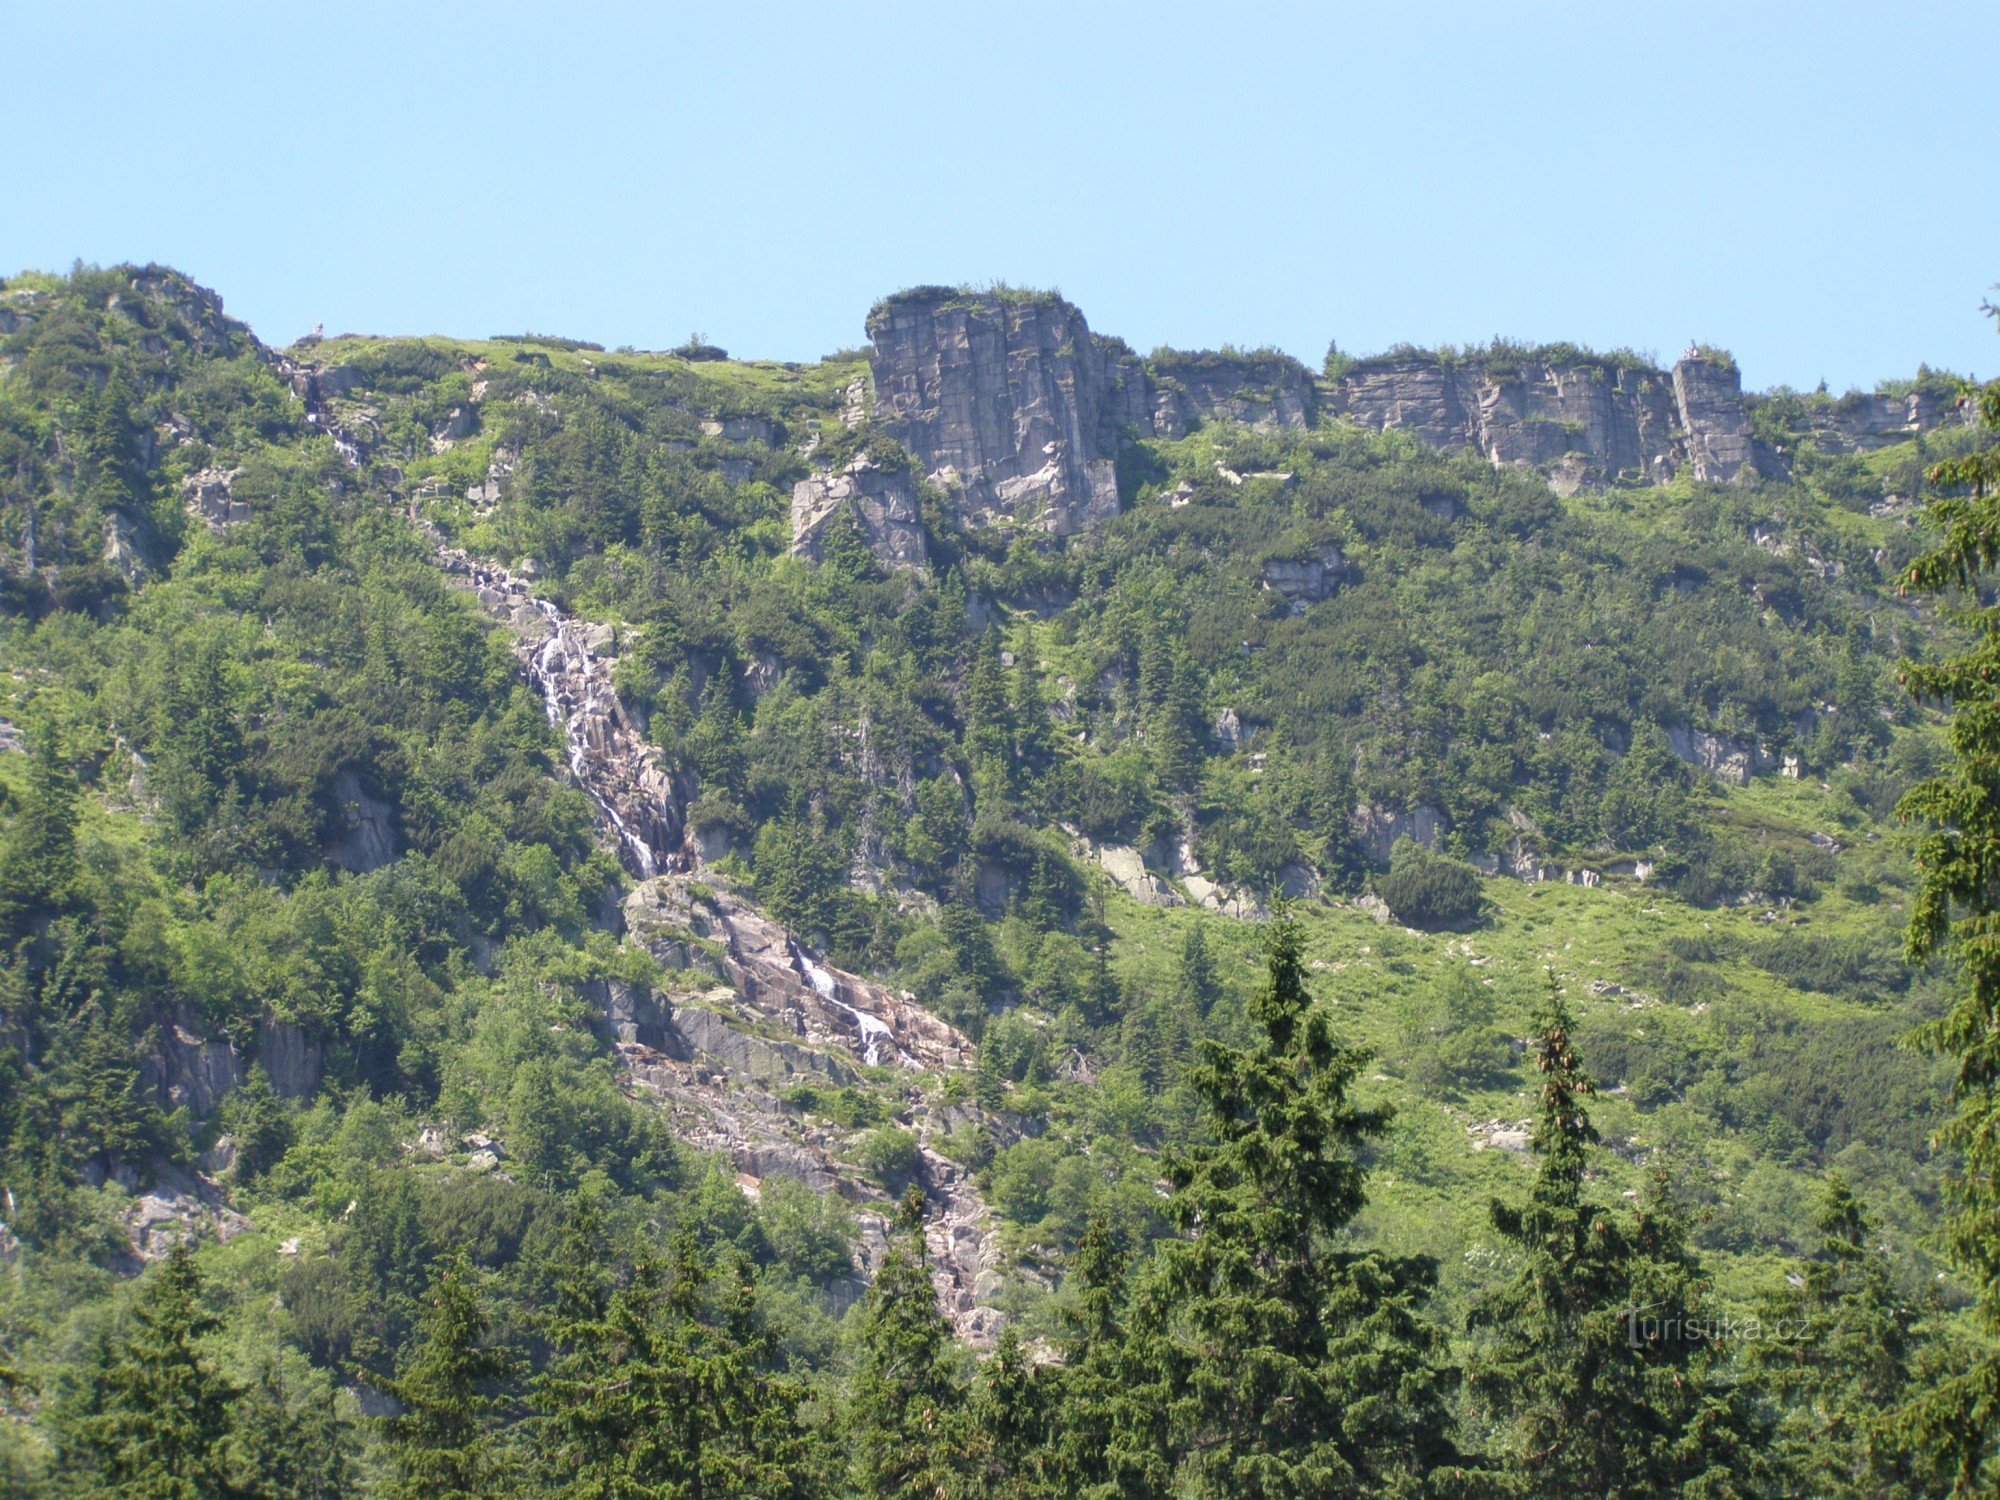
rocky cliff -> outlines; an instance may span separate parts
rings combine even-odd
[[[1813,442],[1825,451],[1863,454],[1940,428],[1968,425],[1973,412],[1958,405],[1947,381],[1931,379],[1905,390],[1851,391],[1837,398],[1817,397],[1805,402],[1804,424]]]
[[[961,518],[972,525],[1013,525],[1069,536],[1115,513],[1119,502],[1114,464],[1120,445],[1136,436],[1179,437],[1208,421],[1225,420],[1260,429],[1309,427],[1318,414],[1317,390],[1311,371],[1282,353],[1164,352],[1143,360],[1121,341],[1095,336],[1078,308],[1054,295],[926,287],[898,294],[877,305],[868,320],[877,421],[923,463],[932,481],[959,497]]]
[[[1301,362],[1274,351],[1234,352],[1160,350],[1144,363],[1140,372],[1149,392],[1150,427],[1155,437],[1176,438],[1205,423],[1222,419],[1263,431],[1309,428],[1317,418],[1319,404],[1316,378]]]
[[[878,303],[868,319],[877,417],[883,428],[923,461],[933,481],[958,493],[968,523],[1018,525],[1063,536],[1116,513],[1118,495],[1112,458],[1125,362],[1108,358],[1075,308],[1057,297],[1006,293],[968,294],[926,287]]]
[[[1268,431],[1309,426],[1337,415],[1378,431],[1402,430],[1435,450],[1475,452],[1495,463],[1538,466],[1563,493],[1616,480],[1661,483],[1682,472],[1704,482],[1749,484],[1787,472],[1783,452],[1756,441],[1738,370],[1729,357],[1693,347],[1669,369],[1627,356],[1597,356],[1565,346],[1451,355],[1417,351],[1359,361],[1324,380],[1276,351],[1160,352],[1141,359],[1119,340],[1093,335],[1079,309],[1053,295],[918,288],[879,303],[868,322],[878,415],[885,429],[918,456],[936,483],[958,494],[967,523],[1028,525],[1060,535],[1078,531],[1116,510],[1115,462],[1120,444],[1144,437],[1179,438],[1211,421]],[[1835,451],[1866,451],[1964,419],[1935,388],[1921,386],[1906,394],[1857,394],[1813,403],[1807,417],[1812,440]]]
[[[1673,367],[1672,380],[1686,464],[1698,481],[1727,483],[1745,478],[1754,483],[1756,457],[1737,369],[1730,363],[1691,351]]]
[[[1497,464],[1564,465],[1576,485],[1621,476],[1661,483],[1685,468],[1701,479],[1722,482],[1745,478],[1753,457],[1748,417],[1734,366],[1692,352],[1670,371],[1617,360],[1522,357],[1448,359],[1425,353],[1360,362],[1329,384],[1328,408],[1376,430],[1403,430],[1436,450],[1477,452]]]
[[[922,569],[929,562],[921,515],[912,480],[906,469],[881,463],[864,450],[837,470],[823,468],[794,485],[791,508],[792,555],[820,561],[827,528],[844,520],[853,525],[865,544],[887,566],[898,569]]]

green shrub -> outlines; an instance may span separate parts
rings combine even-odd
[[[855,1159],[881,1186],[898,1196],[917,1180],[921,1169],[921,1154],[916,1137],[906,1130],[891,1124],[884,1124],[861,1137],[855,1148]]]
[[[1482,905],[1478,874],[1471,867],[1429,852],[1408,838],[1401,838],[1392,849],[1390,870],[1374,878],[1375,893],[1385,902],[1398,921],[1415,928],[1435,930],[1465,926],[1477,919]]]

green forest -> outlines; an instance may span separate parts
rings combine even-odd
[[[543,338],[320,338],[269,350],[208,291],[165,266],[78,267],[0,280],[0,1489],[24,1497],[659,1497],[1964,1496],[2000,1493],[2000,606],[2000,392],[1929,371],[1884,392],[1948,393],[1978,418],[1852,452],[1824,439],[1842,398],[1784,390],[1747,398],[1754,440],[1787,463],[1755,485],[1613,477],[1562,495],[1546,474],[1321,412],[1295,424],[1217,419],[1117,436],[1116,514],[1075,534],[980,523],[880,414],[866,348],[803,365]],[[859,498],[807,537],[800,507],[845,475],[907,500],[920,563],[887,555]],[[1158,353],[1161,379],[1246,367],[1258,382],[1332,380],[1274,355]],[[599,762],[626,757],[674,847],[625,827]],[[1488,362],[1600,356],[1495,345]]]

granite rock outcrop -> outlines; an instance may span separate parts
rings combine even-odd
[[[1691,350],[1673,369],[1673,385],[1681,430],[1685,435],[1686,462],[1697,481],[1725,483],[1746,479],[1754,483],[1756,454],[1741,390],[1740,377],[1734,365]]]
[[[1344,553],[1337,543],[1328,542],[1301,556],[1269,558],[1261,565],[1261,588],[1284,598],[1289,613],[1301,614],[1312,604],[1331,597],[1347,579],[1348,567]]]
[[[878,303],[869,316],[876,421],[926,465],[932,482],[956,493],[969,524],[1017,526],[1059,535],[1072,535],[1114,514],[1119,506],[1114,460],[1124,383],[1137,366],[1100,346],[1077,309],[1058,297],[1007,292],[972,293],[921,287]]]
[[[837,471],[823,469],[796,483],[791,497],[792,555],[820,561],[825,530],[844,517],[852,522],[871,551],[884,565],[893,569],[923,569],[929,562],[920,509],[910,474],[903,468],[879,463],[864,450]]]
[[[1142,374],[1151,392],[1151,429],[1154,436],[1174,439],[1210,421],[1228,421],[1261,431],[1312,427],[1318,416],[1318,387],[1312,372],[1292,357],[1270,351],[1240,353],[1231,350],[1190,352],[1162,350],[1144,363]]]
[[[1926,382],[1905,390],[1851,391],[1837,398],[1815,400],[1806,405],[1805,424],[1815,445],[1825,451],[1859,454],[1873,451],[1942,428],[1969,425],[1974,415],[1969,408],[1959,406],[1943,382]]]
[[[1598,482],[1615,474],[1660,483],[1690,465],[1704,478],[1734,478],[1749,458],[1747,418],[1735,370],[1724,363],[1692,354],[1671,372],[1618,360],[1528,357],[1447,359],[1431,354],[1400,355],[1359,362],[1330,384],[1328,407],[1369,428],[1406,431],[1426,446],[1443,451],[1474,451],[1498,464],[1552,465],[1574,454],[1585,460],[1587,477]]]

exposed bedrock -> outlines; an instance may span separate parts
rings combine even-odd
[[[878,422],[924,463],[933,481],[958,494],[962,518],[971,523],[1019,525],[1060,535],[1074,534],[1116,512],[1118,498],[1114,467],[1119,386],[1128,366],[1106,356],[1077,309],[1058,298],[924,288],[879,303],[868,319]]]
[[[1476,452],[1495,464],[1543,468],[1561,493],[1619,478],[1660,484],[1683,472],[1703,482],[1745,484],[1787,473],[1784,454],[1755,440],[1738,370],[1728,356],[1692,347],[1672,367],[1566,349],[1453,356],[1417,351],[1363,360],[1324,380],[1290,357],[1272,351],[1158,352],[1141,359],[1120,340],[1093,335],[1079,309],[1051,294],[925,287],[878,303],[868,321],[877,418],[921,461],[932,480],[958,497],[960,518],[968,524],[1022,526],[1062,535],[1081,531],[1117,508],[1115,462],[1121,445],[1144,437],[1179,438],[1210,421],[1266,431],[1307,428],[1331,413],[1378,430],[1402,430],[1435,450]],[[1933,389],[1859,395],[1814,404],[1807,422],[1820,446],[1857,453],[1964,419]]]
[[[794,484],[791,509],[792,555],[820,561],[828,528],[843,523],[852,524],[865,544],[885,566],[898,569],[922,569],[929,560],[915,488],[907,470],[879,464],[863,451],[837,471],[822,470]]]
[[[511,626],[517,658],[542,695],[549,719],[563,731],[570,770],[616,839],[620,857],[633,874],[648,878],[671,865],[691,863],[694,854],[684,847],[685,810],[691,796],[690,779],[647,740],[638,721],[612,685],[616,658],[608,653],[613,634],[608,627],[571,620],[514,571],[474,557],[436,537],[439,563],[451,580],[472,591],[487,610]]]

